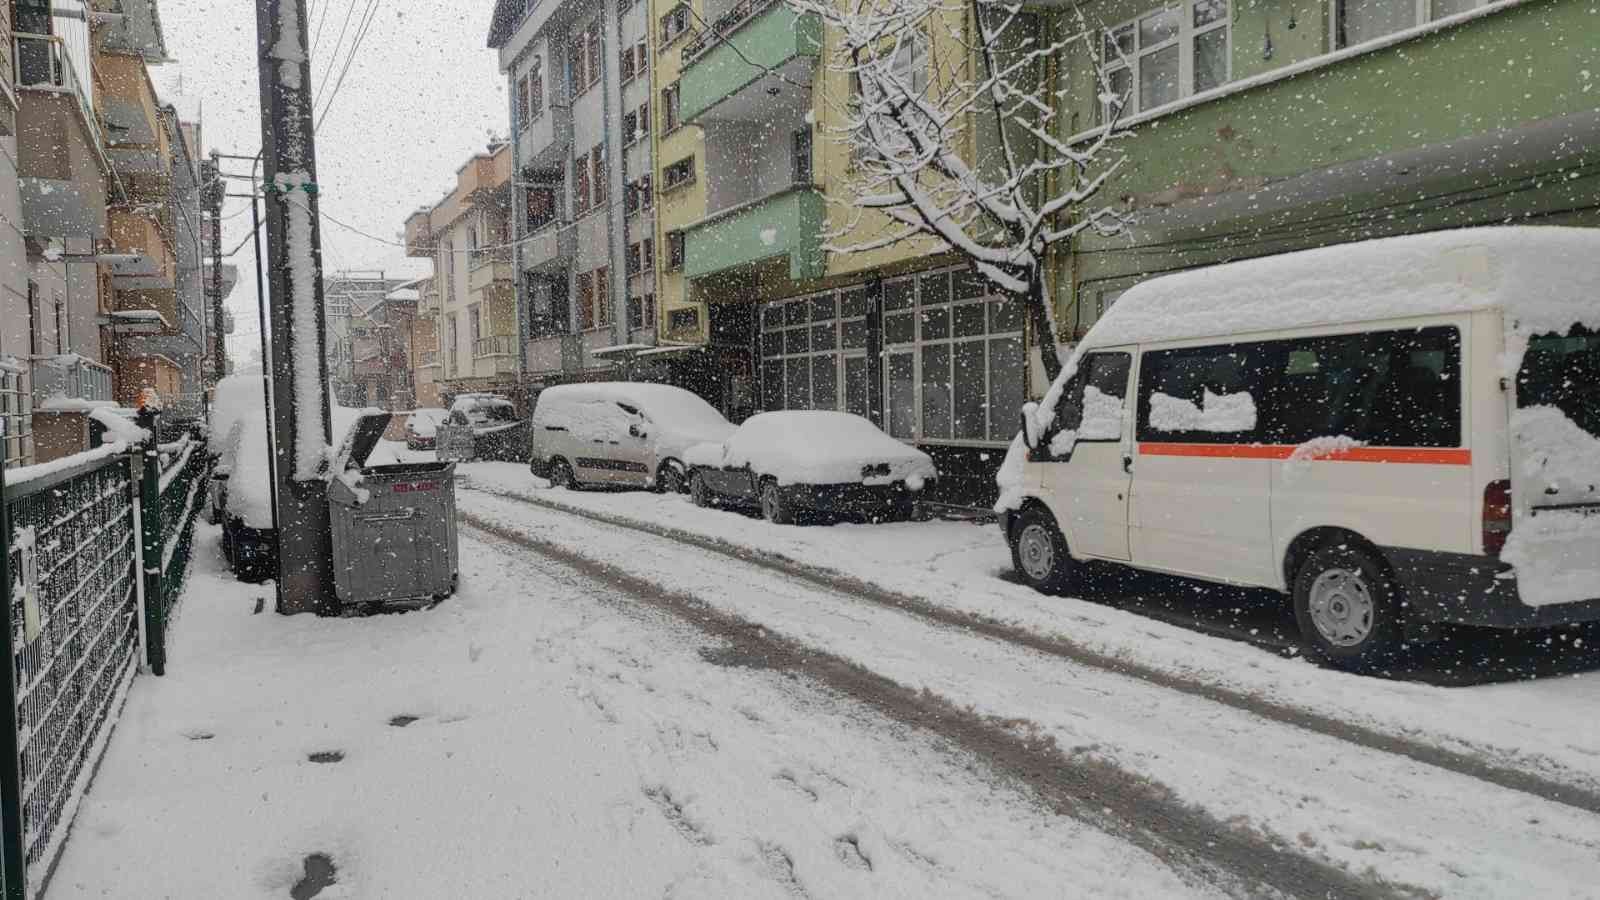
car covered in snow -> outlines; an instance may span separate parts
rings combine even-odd
[[[405,440],[408,450],[421,450],[434,449],[438,426],[446,420],[449,414],[447,410],[440,408],[418,408],[410,413],[404,422]]]
[[[695,445],[685,453],[690,468],[690,493],[697,506],[723,505],[757,507],[769,522],[791,524],[801,514],[815,512],[862,517],[872,520],[912,518],[921,492],[938,474],[928,454],[890,438],[865,418],[849,413],[826,411],[776,411],[754,415],[723,442]]]
[[[436,426],[435,451],[439,461],[464,461],[481,460],[526,461],[527,421],[521,417],[512,401],[499,395],[483,393],[467,393],[456,397],[444,422]]]
[[[1306,648],[1323,661],[1358,670],[1385,665],[1436,623],[1523,629],[1600,619],[1600,267],[1600,230],[1552,227],[1466,229],[1384,239],[1237,262],[1149,280],[1129,290],[1090,330],[1040,404],[1023,409],[1022,430],[1001,469],[1001,524],[1019,576],[1042,590],[1068,589],[1082,565],[1095,560],[1288,594]]]
[[[668,385],[626,382],[610,382],[556,386],[544,389],[537,398],[530,426],[530,469],[558,486],[598,485],[655,488],[668,493],[682,493],[688,486],[688,469],[683,456],[689,446],[725,440],[736,430],[714,407],[692,392]]]

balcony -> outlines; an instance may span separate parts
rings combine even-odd
[[[431,210],[423,209],[415,212],[406,220],[404,240],[406,254],[410,257],[431,258],[435,252],[435,237],[431,223]]]
[[[17,165],[25,234],[35,238],[105,238],[107,230],[105,174],[109,171],[101,125],[60,37],[17,32],[13,38],[14,71],[19,105],[17,116]]]
[[[150,202],[164,200],[171,189],[171,155],[166,126],[142,55],[101,54],[97,61],[100,107],[104,115],[108,158],[121,183],[132,199]]]
[[[820,51],[822,30],[820,19],[815,13],[798,16],[781,0],[742,0],[723,12],[708,8],[708,16],[714,16],[713,27],[684,45],[680,106],[683,121],[694,121],[719,104],[737,100],[750,107],[748,118],[754,118],[759,105],[769,97],[766,89],[791,82],[806,83]],[[727,38],[737,37],[737,48],[716,37],[718,33]]]
[[[465,203],[477,204],[487,202],[504,204],[507,200],[506,194],[511,181],[512,171],[510,145],[506,144],[497,149],[493,154],[477,154],[458,170],[456,194]]]
[[[515,281],[509,251],[477,251],[469,258],[468,291],[483,291],[497,283],[510,285]]]
[[[811,186],[792,188],[719,212],[685,229],[686,247],[685,276],[693,280],[720,273],[772,276],[795,281],[818,278],[824,274],[823,233],[826,204],[821,193]],[[728,278],[726,286],[734,291],[743,279]]]
[[[550,272],[565,269],[576,253],[576,230],[571,223],[553,222],[536,231],[525,240],[522,246],[522,265],[525,270]]]
[[[524,126],[518,136],[519,168],[545,169],[560,166],[565,160],[563,151],[572,141],[572,122],[570,110],[550,108]]]
[[[119,290],[169,290],[175,287],[176,261],[166,239],[155,221],[139,212],[127,209],[115,209],[110,214],[110,230],[113,252],[118,259],[111,264],[113,286]]]
[[[514,356],[517,352],[516,346],[517,338],[509,335],[498,335],[480,338],[473,343],[473,356],[475,360],[491,357],[506,356]]]
[[[74,354],[35,358],[32,362],[32,384],[35,408],[56,397],[73,401],[101,402],[114,400],[112,369]]]

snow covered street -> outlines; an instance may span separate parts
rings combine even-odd
[[[660,494],[551,491],[516,464],[470,463],[459,468],[463,579],[458,595],[428,611],[339,621],[271,616],[271,589],[235,583],[206,552],[184,602],[166,679],[139,678],[51,889],[51,896],[591,897],[1124,896],[1599,896],[1600,735],[1588,715],[1597,689],[1589,674],[1459,689],[1352,676],[1101,603],[1044,596],[1000,578],[1009,563],[995,529],[961,522],[786,528]],[[198,848],[189,867],[150,867],[151,855],[170,845]]]

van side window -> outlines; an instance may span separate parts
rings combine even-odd
[[[1600,437],[1600,332],[1577,325],[1566,334],[1550,333],[1534,336],[1530,341],[1516,380],[1517,402],[1520,409],[1544,405],[1557,408],[1572,422],[1590,434]]]
[[[1072,444],[1088,441],[1116,441],[1121,439],[1124,407],[1132,359],[1129,353],[1093,353],[1084,357],[1078,373],[1071,381],[1064,392],[1057,408],[1055,424],[1057,434],[1066,435],[1065,446],[1059,446],[1062,442],[1052,440],[1052,451],[1057,455],[1069,454]]]
[[[1411,447],[1455,447],[1460,445],[1462,392],[1459,330],[1447,326],[1275,341],[1266,344],[1277,370],[1265,403],[1262,440],[1267,443],[1298,445],[1319,436],[1348,436],[1372,446]]]
[[[1258,401],[1265,395],[1264,364],[1267,354],[1264,345],[1257,343],[1145,352],[1141,366],[1138,437],[1140,441],[1194,443],[1239,443],[1254,441],[1258,423]]]

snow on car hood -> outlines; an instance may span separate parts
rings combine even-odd
[[[890,438],[864,418],[846,413],[822,411],[784,411],[758,414],[742,424],[725,443],[695,445],[686,452],[686,463],[717,467],[748,467],[758,475],[775,477],[780,484],[830,484],[845,483],[886,484],[904,480],[915,489],[938,473],[929,455]],[[863,477],[863,468],[869,466],[884,466],[887,470]]]

